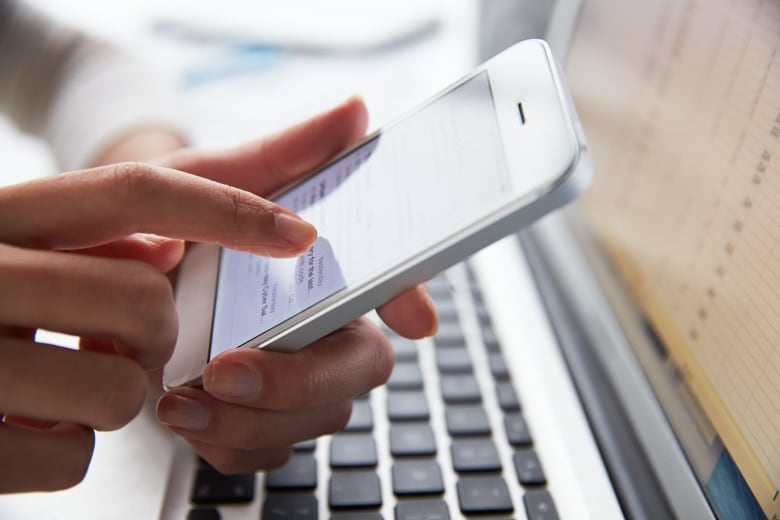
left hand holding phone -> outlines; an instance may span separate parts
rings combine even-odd
[[[360,319],[299,351],[292,353],[279,353],[254,349],[236,349],[217,356],[204,370],[204,388],[176,388],[163,395],[158,403],[158,416],[171,430],[187,439],[200,455],[221,471],[231,473],[268,469],[285,463],[293,443],[336,431],[346,425],[351,409],[351,399],[386,381],[393,366],[392,350],[385,336],[368,320]],[[163,159],[163,164],[259,194],[272,193],[321,164],[363,136],[367,121],[366,108],[360,99],[352,98],[333,109],[272,136],[227,151],[213,152],[185,150]],[[418,286],[400,295],[377,310],[384,322],[402,336],[417,338],[433,334],[437,325],[436,313],[424,286]]]

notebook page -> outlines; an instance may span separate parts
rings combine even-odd
[[[780,301],[780,1],[740,0],[632,2],[587,2],[566,70],[592,148],[595,166],[595,184],[585,198],[585,206],[601,241],[648,313],[678,367],[708,415],[768,516],[780,514]]]

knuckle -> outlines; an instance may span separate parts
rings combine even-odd
[[[262,418],[258,417],[252,420],[250,424],[235,433],[235,447],[242,450],[253,450],[267,448],[268,444],[269,433],[274,429],[273,419],[264,415]]]
[[[327,369],[305,369],[311,362],[302,359],[303,368],[294,372],[302,375],[296,379],[294,390],[285,392],[285,406],[287,410],[299,411],[309,408],[314,404],[320,404],[365,393],[387,381],[390,377],[394,364],[394,352],[388,339],[380,330],[369,323],[358,321],[325,338],[326,345],[349,345],[350,360],[340,366]],[[289,385],[283,381],[278,381],[278,386]],[[273,375],[269,378],[264,380],[273,379]],[[305,350],[300,353],[306,354]]]
[[[156,348],[163,348],[167,354],[166,361],[172,352],[178,331],[178,317],[176,312],[172,288],[167,278],[146,264],[137,264],[138,271],[129,289],[131,293],[129,300],[135,307],[133,328],[142,332],[144,338]],[[141,326],[137,326],[140,320]]]
[[[371,343],[376,347],[371,350],[371,355],[370,364],[372,368],[370,372],[373,376],[371,383],[374,387],[387,382],[392,372],[395,360],[394,352],[388,338],[383,334],[377,332],[375,340]]]
[[[223,238],[220,245],[227,247],[238,247],[240,241],[245,241],[247,237],[239,238],[243,232],[249,228],[253,230],[253,236],[256,232],[257,228],[256,222],[258,217],[266,219],[269,226],[273,221],[273,212],[270,206],[262,199],[246,191],[230,186],[222,186],[222,195],[226,212],[229,216],[229,228],[238,231]]]
[[[309,370],[303,360],[297,370],[291,371],[301,375],[293,381],[289,378],[290,370],[279,370],[278,364],[268,363],[257,365],[260,381],[263,381],[264,394],[270,396],[284,396],[279,402],[279,408],[289,412],[301,411],[310,408],[313,402],[317,400],[323,386],[322,381],[323,377],[319,370]],[[300,359],[291,357],[288,361],[297,361]]]
[[[223,194],[226,204],[231,212],[234,224],[239,225],[251,211],[258,209],[253,196],[247,192],[234,187],[225,186]]]
[[[156,184],[157,174],[155,170],[152,166],[141,163],[133,162],[121,162],[109,166],[108,173],[109,179],[117,190],[116,194],[123,197],[126,200],[139,200],[144,198],[146,194],[153,190],[153,185]]]
[[[300,378],[297,384],[297,388],[295,392],[291,393],[288,403],[289,410],[294,411],[299,411],[304,410],[310,407],[312,402],[316,400],[322,388],[327,388],[328,384],[323,380],[327,379],[327,375],[323,374],[319,371],[311,371]]]
[[[272,178],[278,183],[285,183],[289,181],[290,174],[279,160],[276,154],[277,146],[277,142],[274,137],[270,137],[261,141],[257,156],[259,160],[259,169],[263,174]]]
[[[107,356],[110,364],[109,370],[112,375],[111,383],[104,388],[100,396],[99,408],[101,417],[96,427],[102,430],[116,430],[126,425],[138,414],[146,398],[147,384],[146,374],[136,362],[119,356]]]
[[[359,361],[361,365],[360,372],[365,375],[363,382],[370,387],[363,390],[365,391],[385,383],[389,378],[392,372],[394,364],[394,353],[389,340],[378,328],[366,320],[356,320],[345,332],[353,336],[347,340],[361,347],[359,351],[362,356]]]

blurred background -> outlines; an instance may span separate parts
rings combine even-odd
[[[233,144],[261,136],[309,116],[355,94],[363,96],[369,108],[372,129],[417,104],[465,72],[479,60],[479,2],[475,0],[404,0],[384,2],[294,0],[285,2],[242,0],[188,2],[176,0],[157,2],[146,0],[113,3],[94,0],[67,0],[56,2],[32,0],[28,3],[58,19],[104,39],[145,62],[156,76],[149,81],[167,81],[174,85],[188,138],[197,146],[214,147]],[[20,135],[5,118],[0,121],[0,171],[4,172],[0,183],[10,183],[56,171],[56,166],[45,146],[32,137]]]

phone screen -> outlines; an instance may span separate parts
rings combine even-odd
[[[391,266],[412,258],[511,199],[511,186],[487,72],[482,72],[392,126],[336,162],[277,198],[275,202],[294,211],[318,229],[318,239],[305,254],[296,259],[274,259],[223,249],[220,259],[210,353],[210,359],[223,351],[242,345],[307,308],[338,292],[362,283]]]

